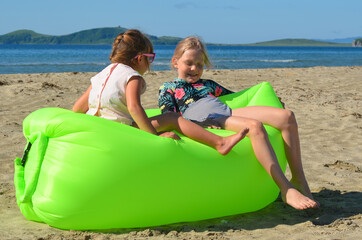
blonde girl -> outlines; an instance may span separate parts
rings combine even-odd
[[[317,208],[319,205],[313,198],[304,174],[302,165],[297,123],[294,114],[289,110],[265,106],[255,106],[236,109],[231,109],[215,97],[231,93],[233,92],[211,80],[201,79],[204,67],[211,65],[204,44],[196,37],[189,37],[184,39],[177,45],[172,60],[172,66],[177,70],[178,76],[174,81],[165,83],[160,87],[159,96],[159,103],[162,113],[176,112],[180,114],[184,117],[205,126],[216,128],[221,128],[237,132],[245,128],[249,129],[247,136],[250,138],[256,157],[281,190],[283,200],[288,204],[297,209]],[[273,149],[270,143],[265,129],[263,123],[274,127],[280,130],[284,140],[287,158],[292,174],[291,182],[287,180],[280,167]]]
[[[124,33],[118,35],[114,40],[112,52],[110,56],[111,64],[99,73],[91,78],[91,84],[87,90],[76,102],[73,107],[74,112],[90,114],[136,127],[152,134],[178,139],[178,135],[168,131],[175,130],[195,140],[208,145],[214,148],[220,153],[224,155],[228,153],[233,147],[238,142],[243,138],[248,130],[238,131],[238,133],[228,137],[220,137],[185,119],[174,113],[148,118],[141,104],[140,97],[146,88],[146,83],[142,76],[147,71],[155,56],[151,42],[139,30],[129,30]]]

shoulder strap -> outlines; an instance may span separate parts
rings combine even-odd
[[[116,64],[112,67],[108,76],[103,84],[101,91],[100,90],[98,101],[96,114],[95,112],[94,116],[99,116],[99,112],[101,104],[101,97],[104,89],[106,85],[108,80],[112,73],[115,68],[117,67],[118,63]]]

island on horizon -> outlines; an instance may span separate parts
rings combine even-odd
[[[77,32],[65,35],[58,36],[42,34],[37,33],[31,30],[19,30],[2,35],[0,35],[0,44],[40,44],[63,45],[111,45],[115,37],[120,33],[128,30],[128,29],[120,27],[110,27],[90,29]],[[224,46],[228,45],[237,46],[301,46],[324,47],[350,47],[354,46],[357,47],[362,46],[362,39],[356,39],[350,43],[340,43],[307,39],[282,39],[278,40],[268,41],[263,42],[246,44],[220,44],[206,43],[209,45],[217,45]],[[154,45],[175,45],[183,38],[168,36],[163,36],[159,37],[152,35],[146,34]]]

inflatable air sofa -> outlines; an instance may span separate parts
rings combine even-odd
[[[277,198],[279,189],[256,159],[249,139],[245,138],[235,146],[225,157],[209,146],[197,142],[183,136],[181,140],[159,137],[129,126],[97,117],[72,112],[68,110],[56,108],[44,108],[36,111],[27,116],[23,124],[24,134],[28,142],[23,157],[15,159],[15,183],[17,203],[23,215],[29,220],[45,223],[60,229],[86,230],[147,227],[182,222],[196,221],[255,211],[265,207]],[[282,107],[269,83],[262,83],[249,89],[221,97],[222,100],[232,108],[260,105]],[[266,126],[269,137],[283,171],[287,168],[283,142],[280,132],[272,127]],[[223,136],[232,135],[231,131],[211,129],[215,133]],[[161,113],[158,109],[147,110],[149,116]]]

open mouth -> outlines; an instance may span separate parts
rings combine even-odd
[[[198,74],[188,74],[189,77],[193,78],[198,77]]]

